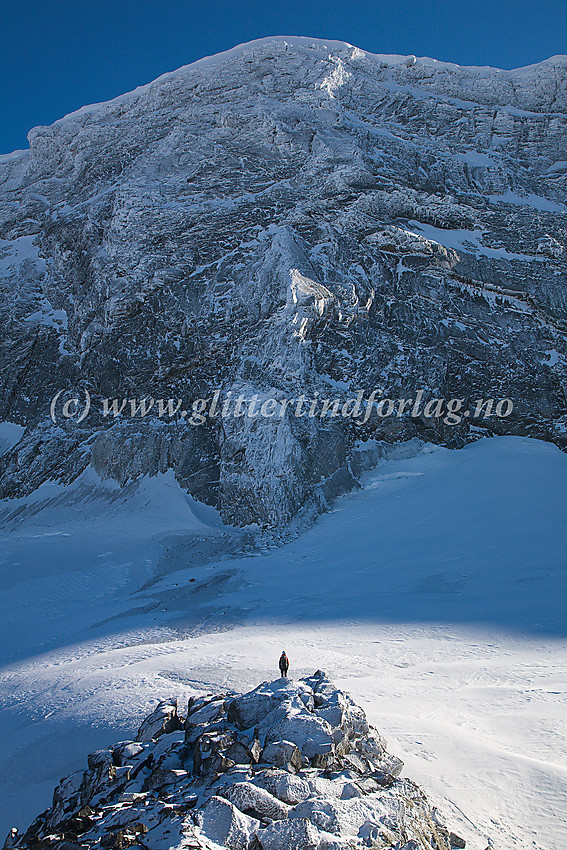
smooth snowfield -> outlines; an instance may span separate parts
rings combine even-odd
[[[213,513],[187,500],[170,475],[143,480],[124,493],[89,473],[69,489],[47,484],[30,498],[3,503],[1,634],[3,667],[0,676],[0,788],[1,828],[23,827],[49,803],[53,787],[61,776],[84,765],[88,751],[133,734],[139,721],[158,698],[226,688],[245,689],[276,676],[277,657],[285,647],[295,678],[321,667],[365,708],[371,722],[385,735],[392,751],[406,760],[405,774],[418,781],[474,849],[483,850],[490,835],[495,847],[552,850],[567,845],[563,806],[567,790],[565,727],[565,557],[567,534],[563,518],[567,484],[567,457],[553,446],[525,438],[482,439],[458,452],[428,446],[416,456],[380,464],[367,478],[364,489],[345,497],[297,540],[278,549],[246,552],[246,533],[222,528]]]

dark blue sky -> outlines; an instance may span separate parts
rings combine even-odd
[[[462,64],[487,64],[507,69],[533,63],[555,54],[567,52],[567,0],[341,0],[288,0],[284,2],[253,0],[79,0],[0,0],[0,153],[27,146],[26,133],[32,126],[49,123],[83,105],[111,98],[191,61],[266,35],[303,35],[344,40],[371,52],[425,55]]]

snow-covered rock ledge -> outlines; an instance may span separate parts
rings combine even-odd
[[[88,755],[88,768],[64,778],[55,789],[52,807],[39,816],[22,837],[13,832],[6,844],[30,849],[77,850],[93,847],[117,850],[137,844],[145,850],[168,850],[172,848],[229,848],[233,850],[333,850],[368,847],[401,850],[446,850],[465,846],[465,842],[447,829],[440,815],[415,783],[400,776],[404,763],[387,752],[383,738],[368,724],[363,710],[318,671],[313,676],[297,681],[282,679],[262,684],[246,694],[209,695],[190,699],[186,718],[179,715],[176,700],[162,702],[143,722],[134,739]]]

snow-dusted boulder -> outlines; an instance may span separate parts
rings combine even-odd
[[[155,709],[143,722],[138,730],[136,737],[136,741],[142,743],[147,742],[165,733],[169,733],[177,730],[182,727],[177,712],[177,700],[166,700],[159,703]]]
[[[236,764],[254,764],[259,761],[261,754],[261,748],[258,741],[254,741],[250,747],[239,741],[235,740],[227,749],[225,753],[226,758],[230,759]]]
[[[316,797],[299,804],[290,811],[290,818],[293,819],[297,818],[306,819],[315,825],[320,829],[326,832],[337,835],[341,835],[341,828],[339,820],[339,814],[340,810],[336,800],[330,800],[320,797]]]
[[[287,771],[296,773],[300,770],[302,763],[302,755],[297,745],[289,741],[283,740],[278,740],[267,744],[262,753],[262,762],[273,764]]]
[[[193,775],[202,777],[211,776],[225,772],[235,766],[235,762],[228,758],[224,755],[225,749],[222,745],[232,741],[229,735],[224,737],[217,735],[214,732],[210,734],[203,734],[195,743],[193,749]]]
[[[302,682],[294,682],[290,679],[281,678],[269,683],[265,682],[246,695],[234,699],[228,704],[227,719],[237,725],[239,729],[245,730],[255,727],[266,728],[278,719],[289,715],[289,706],[293,705],[300,710],[309,705],[309,701],[312,696],[311,689]],[[289,704],[278,713],[274,713],[281,707],[283,703]]]
[[[320,840],[319,832],[313,824],[307,819],[298,818],[293,820],[277,821],[265,829],[260,831],[257,835],[262,850],[315,850]]]
[[[380,769],[388,774],[396,780],[401,774],[404,764],[402,760],[393,755],[387,754],[385,759],[380,764]]]
[[[112,753],[113,760],[117,765],[121,766],[125,764],[131,764],[137,761],[144,752],[145,748],[141,743],[131,742],[126,742],[117,745],[113,748]]]
[[[51,822],[56,823],[64,814],[72,812],[81,807],[81,792],[85,776],[85,771],[77,771],[63,778],[54,790],[52,811],[48,814]]]
[[[186,728],[214,722],[219,720],[226,715],[227,701],[225,697],[220,697],[217,696],[198,699],[192,698],[189,699],[187,717],[185,723]]]
[[[360,753],[382,758],[385,754],[386,746],[384,739],[374,730],[368,732],[368,724],[366,724],[367,733],[358,738],[356,748]]]
[[[99,750],[88,755],[87,761],[89,770],[110,770],[113,765],[113,750],[109,748],[110,749]]]
[[[162,768],[158,768],[151,773],[144,782],[142,789],[144,791],[149,791],[161,789],[165,786],[174,784],[184,780],[189,777],[187,771],[183,770]]]
[[[231,701],[228,708],[227,718],[240,729],[245,730],[255,726],[275,708],[279,706],[283,698],[279,693],[265,690],[264,686],[262,685],[249,694]]]
[[[266,789],[279,799],[287,804],[294,805],[308,798],[311,792],[310,785],[306,780],[288,772],[274,769],[263,772],[254,776],[253,783]]]
[[[200,832],[217,845],[228,850],[247,850],[252,837],[258,829],[258,822],[239,811],[230,801],[213,795],[196,817],[196,822]]]
[[[287,818],[289,807],[284,803],[266,790],[249,782],[238,782],[221,789],[218,793],[237,807],[240,811],[258,818],[268,818],[272,820],[281,820]]]
[[[397,824],[403,815],[403,811],[395,798],[366,796],[346,799],[326,799],[318,797],[311,798],[299,804],[290,811],[289,818],[306,819],[313,823],[321,830],[335,835],[352,839],[359,838],[385,841],[387,836],[384,827],[384,821],[395,815]],[[376,827],[374,836],[370,836],[370,827]]]
[[[158,737],[151,749],[146,746],[146,750],[151,754],[151,758],[152,766],[159,767],[165,769],[178,769],[183,767],[181,754],[182,750],[181,746],[184,742],[184,734],[182,730],[178,730]],[[144,752],[135,757],[134,764],[139,764],[139,760],[144,757]]]
[[[268,729],[265,735],[266,746],[272,742],[285,740],[297,744],[303,756],[310,760],[316,757],[334,753],[334,741],[332,727],[324,720],[311,713],[288,715]]]

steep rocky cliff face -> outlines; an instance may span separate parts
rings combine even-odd
[[[370,437],[389,443],[418,436],[458,447],[480,426],[499,433],[520,433],[566,444],[566,312],[567,58],[559,57],[515,72],[465,68],[412,57],[373,56],[341,43],[282,38],[261,40],[182,69],[115,101],[87,108],[30,133],[30,151],[0,161],[1,419],[28,426],[20,442],[0,458],[1,496],[21,495],[49,479],[72,481],[88,463],[119,482],[169,468],[195,497],[217,506],[227,521],[275,526],[287,523],[306,505],[320,509],[355,483],[361,468],[375,458],[354,449]],[[181,415],[103,416],[102,398],[184,399],[237,397],[349,399],[375,391],[377,398],[463,398],[466,408],[480,398],[511,398],[515,409],[507,416],[455,423],[410,412],[361,422],[351,417],[295,416],[291,408],[276,417],[214,417],[197,426]],[[50,419],[50,401],[63,389],[62,399],[90,394],[92,409],[84,421]]]
[[[447,828],[442,817],[415,783],[400,776],[404,763],[387,752],[384,739],[368,724],[363,710],[318,671],[313,676],[294,682],[284,679],[266,682],[247,694],[212,694],[190,699],[186,716],[179,716],[175,699],[160,703],[142,723],[134,741],[125,741],[88,755],[88,768],[63,778],[53,793],[53,806],[37,818],[23,836],[11,835],[6,846],[26,850],[123,850],[128,847],[156,850],[178,848],[213,850],[354,850],[367,847],[400,850],[446,850],[465,847],[466,841]]]

